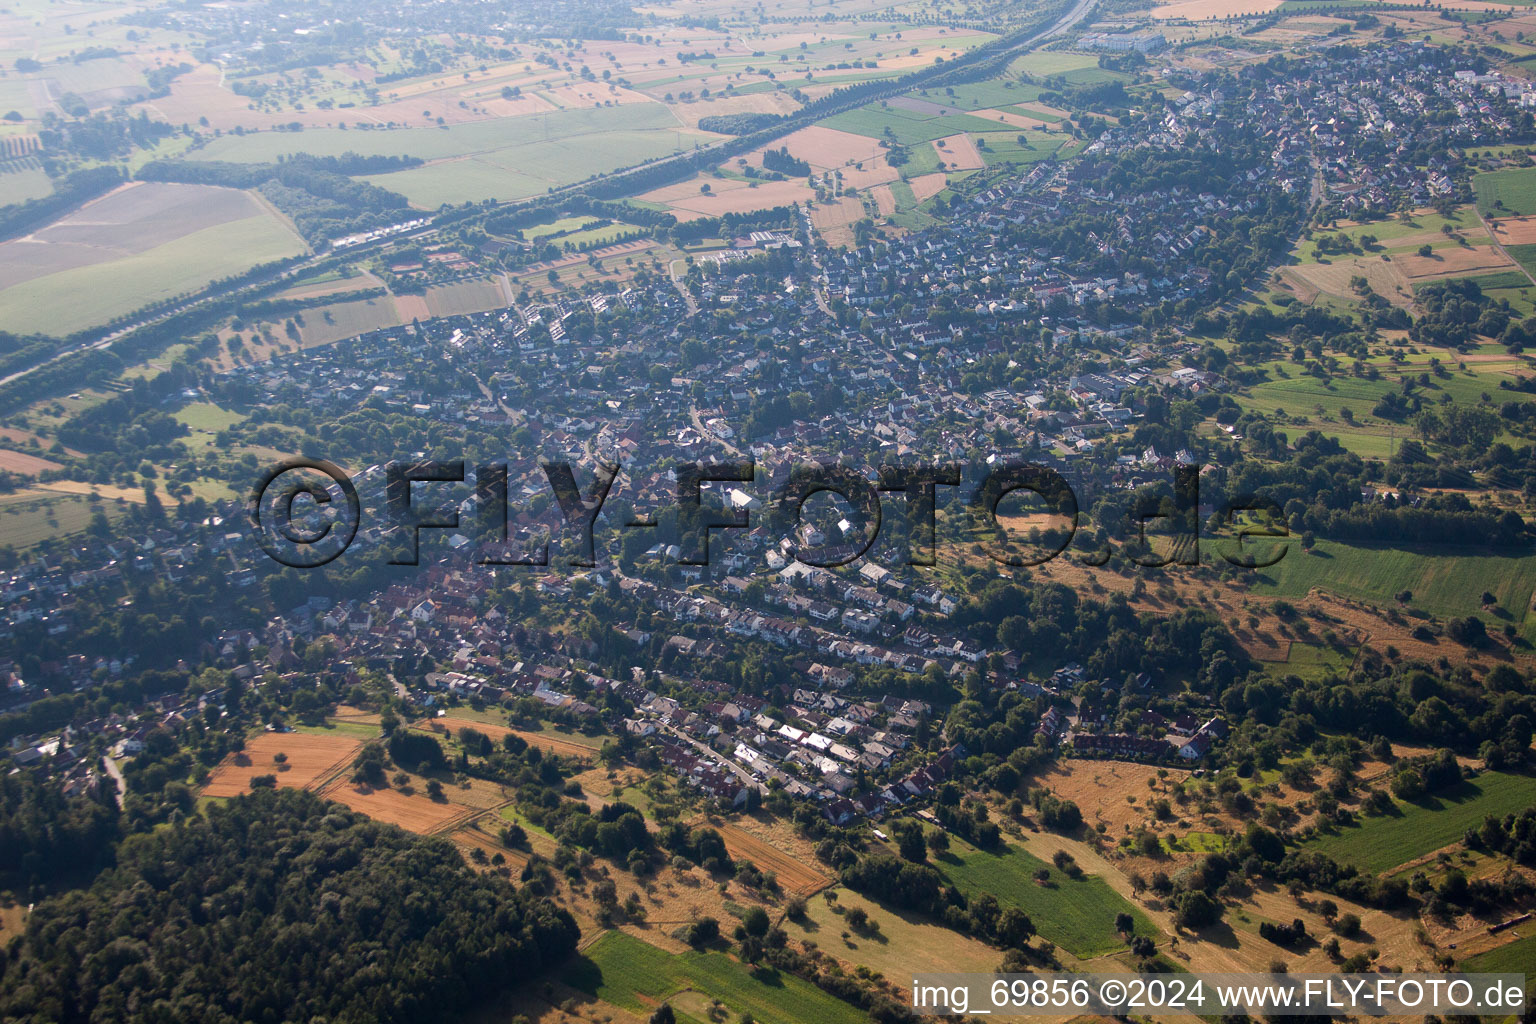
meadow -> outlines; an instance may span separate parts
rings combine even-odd
[[[1017,59],[1010,65],[1009,72],[1044,77],[1098,67],[1098,57],[1090,54],[1043,50],[1036,50]]]
[[[1467,829],[1479,825],[1486,816],[1516,813],[1536,803],[1536,778],[1486,771],[1478,777],[1414,803],[1396,801],[1396,813],[1378,817],[1362,817],[1356,826],[1337,829],[1305,844],[1304,849],[1314,850],[1370,873],[1382,873],[1459,840]]]
[[[1006,163],[1029,165],[1050,158],[1067,138],[1063,135],[1051,135],[1035,132],[1023,132],[1016,130],[1005,132],[978,133],[972,136],[979,146],[984,141],[986,147],[979,149],[988,168]],[[1024,137],[1027,146],[1019,144],[1019,137]]]
[[[1487,244],[1489,235],[1476,218],[1470,206],[1458,207],[1449,217],[1429,212],[1417,212],[1407,222],[1397,217],[1317,230],[1311,238],[1299,242],[1294,253],[1299,262],[1312,263],[1321,259],[1338,261],[1349,257],[1337,254],[1330,256],[1317,252],[1317,239],[1324,237],[1344,236],[1364,249],[1362,239],[1369,236],[1375,239],[1370,254],[1411,250],[1426,242],[1435,248],[1459,244],[1444,233],[1445,228],[1464,236],[1470,244]]]
[[[995,854],[957,841],[952,852],[935,865],[954,885],[969,896],[989,893],[1005,906],[1017,906],[1029,915],[1039,934],[1081,959],[1121,950],[1126,942],[1114,929],[1114,918],[1123,911],[1133,915],[1136,934],[1162,938],[1158,929],[1140,911],[1099,877],[1085,874],[1075,879],[1018,847],[1010,845]],[[1039,868],[1047,868],[1051,873],[1047,885],[1038,884],[1033,878]]]
[[[723,953],[691,951],[680,955],[671,954],[621,931],[609,931],[595,942],[565,971],[564,983],[628,1011],[647,1017],[661,1001],[677,1000],[682,1004],[674,1007],[680,1021],[708,1021],[705,1011],[708,999],[719,999],[727,1008],[731,1019],[746,1017],[763,1024],[864,1024],[868,1015],[824,992],[802,979],[766,968],[754,969]],[[705,997],[697,1007],[689,1005],[692,993]]]
[[[1468,958],[1458,965],[1465,973],[1522,973],[1536,976],[1536,934],[1529,934],[1503,945]]]
[[[92,520],[95,508],[100,508],[109,520],[119,517],[123,510],[113,501],[92,502],[84,495],[60,493],[28,488],[0,497],[0,546],[9,546],[19,551],[34,547],[42,541],[83,531]]]
[[[1536,214],[1536,168],[1515,168],[1474,175],[1473,182],[1478,211],[1485,216],[1496,214]]]
[[[1290,599],[1302,598],[1313,588],[1387,607],[1396,605],[1395,595],[1404,590],[1412,591],[1411,605],[1443,618],[1478,614],[1493,627],[1506,622],[1523,623],[1536,585],[1536,556],[1501,555],[1475,548],[1415,548],[1360,545],[1318,538],[1312,552],[1305,552],[1295,543],[1276,565],[1249,574],[1252,593]],[[1497,604],[1485,610],[1480,599],[1485,590],[1497,597]]]
[[[1505,250],[1509,257],[1517,262],[1528,272],[1536,273],[1536,244],[1517,244],[1505,246]]]
[[[48,196],[53,192],[52,179],[39,167],[33,167],[0,174],[0,189],[4,190],[8,202],[17,203]]]
[[[193,402],[183,407],[173,414],[173,418],[187,426],[194,435],[206,435],[206,443],[212,443],[213,437],[221,431],[237,425],[247,419],[244,415],[227,410],[215,404],[206,402]]]
[[[706,137],[681,128],[672,113],[659,102],[608,107],[583,108],[441,126],[367,130],[314,128],[299,132],[265,132],[223,136],[188,154],[189,159],[261,163],[297,153],[337,156],[349,151],[365,155],[412,155],[429,161],[423,166],[362,179],[405,195],[413,204],[426,209],[477,200],[522,198],[625,166],[692,148]]]
[[[1417,376],[1428,368],[1423,360],[1399,367],[1374,359],[1379,374],[1376,379],[1338,375],[1325,380],[1305,373],[1294,363],[1271,363],[1263,366],[1271,378],[1234,397],[1240,408],[1259,411],[1267,416],[1280,414],[1298,421],[1276,425],[1293,440],[1314,427],[1361,457],[1388,458],[1403,440],[1417,435],[1411,423],[1389,421],[1373,415],[1374,406],[1389,392],[1401,392],[1401,375]],[[1494,403],[1534,400],[1528,393],[1501,389],[1499,384],[1520,379],[1513,371],[1523,365],[1513,357],[1492,362],[1468,363],[1468,370],[1447,370],[1447,376],[1430,376],[1430,384],[1420,390],[1426,403],[1440,402],[1442,394],[1458,404],[1478,405],[1486,393]],[[1444,363],[1453,363],[1454,353],[1432,353]]]
[[[1345,677],[1354,660],[1355,649],[1297,642],[1292,642],[1289,647],[1287,660],[1282,662],[1264,662],[1262,667],[1266,674],[1278,678],[1293,674],[1304,680],[1319,680],[1331,675],[1341,679]]]

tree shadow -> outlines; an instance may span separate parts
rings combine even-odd
[[[1237,949],[1240,945],[1239,937],[1229,924],[1223,921],[1192,932],[1201,942],[1208,942],[1225,949]]]

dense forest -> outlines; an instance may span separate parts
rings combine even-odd
[[[418,837],[370,821],[300,790],[260,791],[121,844],[116,868],[106,871],[88,891],[73,891],[36,905],[24,937],[0,957],[0,1018],[58,1021],[239,1021],[428,1022],[455,1019],[464,1008],[521,980],[539,975],[574,951],[578,930],[569,914],[497,877],[473,872],[449,842]]]

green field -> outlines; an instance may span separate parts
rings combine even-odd
[[[57,336],[99,325],[147,304],[200,288],[214,280],[236,274],[258,264],[305,252],[305,245],[287,224],[273,216],[261,215],[204,228],[138,254],[62,271],[20,283],[0,292],[0,321],[10,330],[20,332],[34,331]]]
[[[1228,843],[1227,839],[1215,833],[1196,831],[1180,837],[1169,837],[1164,840],[1166,846],[1175,851],[1182,852],[1217,853],[1226,851]]]
[[[1536,168],[1516,168],[1474,175],[1473,186],[1476,194],[1478,211],[1485,216],[1493,214],[1517,214],[1522,215],[1536,213]]]
[[[1536,555],[1519,557],[1489,553],[1486,549],[1436,548],[1432,550],[1358,545],[1319,539],[1311,553],[1301,551],[1300,544],[1292,541],[1286,554],[1276,565],[1252,572],[1251,587],[1253,593],[1284,598],[1302,598],[1314,587],[1342,596],[1367,601],[1384,607],[1396,605],[1395,595],[1403,590],[1413,591],[1411,605],[1443,618],[1477,614],[1494,628],[1505,622],[1522,623],[1536,586]],[[1487,589],[1499,600],[1496,605],[1486,610],[1481,605],[1481,594]]]
[[[366,741],[380,739],[382,729],[378,725],[356,722],[326,720],[322,725],[306,725],[302,724],[294,726],[294,732],[317,735],[350,735]]]
[[[1363,817],[1356,826],[1341,829],[1306,843],[1303,848],[1318,851],[1370,873],[1381,873],[1459,840],[1467,828],[1479,825],[1487,815],[1501,816],[1518,812],[1536,803],[1536,778],[1487,771],[1479,777],[1415,803],[1397,802],[1399,813],[1381,817]]]
[[[204,402],[192,402],[175,412],[172,416],[195,433],[214,434],[244,421],[245,415],[232,412],[212,403]]]
[[[954,852],[937,865],[956,887],[969,896],[990,893],[1003,905],[1020,907],[1029,915],[1039,934],[1081,959],[1124,949],[1125,942],[1113,927],[1117,913],[1130,912],[1136,923],[1136,933],[1161,939],[1161,932],[1133,905],[1097,876],[1087,875],[1074,879],[1017,846],[1008,845],[1001,854],[980,850],[962,842],[954,842]],[[1051,871],[1049,885],[1043,886],[1034,882],[1034,872],[1044,866]]]
[[[1015,104],[998,108],[1006,111],[1050,123],[1059,123],[1066,119],[1059,114],[1033,106],[1021,104]]]
[[[52,179],[39,167],[31,167],[26,169],[8,173],[0,173],[0,188],[4,193],[6,203],[18,203],[49,196],[53,190]]]
[[[1433,249],[1460,245],[1444,233],[1444,227],[1464,236],[1470,244],[1488,244],[1489,234],[1474,215],[1471,206],[1458,207],[1450,218],[1435,213],[1419,214],[1406,222],[1396,217],[1336,228],[1320,228],[1314,232],[1312,238],[1298,242],[1294,254],[1299,262],[1310,263],[1358,258],[1359,254],[1318,254],[1315,239],[1324,236],[1346,236],[1364,250],[1363,237],[1370,236],[1377,240],[1367,255],[1378,253],[1412,252],[1422,243],[1418,240],[1427,235]]]
[[[1051,157],[1066,139],[1065,135],[1049,135],[1038,132],[1022,132],[1017,129],[973,134],[987,167],[1007,163],[1028,165]],[[1023,135],[1029,147],[1019,145],[1018,140]],[[984,140],[985,147],[980,146]]]
[[[370,331],[400,324],[400,319],[395,303],[387,296],[376,298],[335,303],[304,311],[304,324],[299,328],[303,346],[322,345]]]
[[[1376,380],[1351,376],[1336,376],[1323,380],[1303,372],[1294,364],[1270,363],[1262,367],[1271,378],[1250,388],[1247,394],[1234,397],[1244,410],[1254,409],[1266,415],[1281,413],[1306,420],[1280,426],[1293,440],[1309,429],[1318,428],[1326,437],[1336,437],[1348,450],[1367,458],[1387,458],[1404,439],[1416,436],[1411,423],[1391,423],[1372,414],[1375,404],[1388,393],[1402,390],[1399,372],[1416,376],[1428,367],[1421,363],[1399,369],[1385,362],[1373,360],[1382,372]],[[1442,394],[1459,404],[1477,405],[1486,393],[1494,403],[1534,400],[1528,393],[1500,389],[1501,382],[1514,382],[1518,376],[1499,367],[1514,369],[1520,365],[1513,357],[1506,362],[1469,364],[1469,370],[1450,369],[1445,377],[1430,376],[1430,384],[1422,393],[1426,403],[1440,401]],[[1454,354],[1439,354],[1442,361],[1453,365]],[[1343,418],[1346,408],[1353,417],[1353,424]]]
[[[1536,934],[1528,934],[1512,942],[1466,959],[1459,964],[1460,969],[1468,973],[1523,973],[1529,976],[1536,975]]]
[[[1518,263],[1528,272],[1536,273],[1536,243],[1504,246],[1506,254]]]
[[[1041,89],[1033,84],[1006,79],[993,79],[984,81],[924,90],[912,95],[916,98],[966,110],[973,110],[1034,101],[1040,97]]]
[[[424,296],[430,311],[434,317],[450,316],[503,308],[507,305],[506,299],[498,282],[484,278],[458,282],[428,289]]]
[[[1061,76],[1068,84],[1077,85],[1096,84],[1118,80],[1126,82],[1130,81],[1130,77],[1122,73],[1105,70],[1096,66],[1087,68],[1081,68],[1068,71]]]
[[[1277,678],[1294,675],[1305,680],[1325,679],[1330,674],[1342,679],[1347,673],[1354,660],[1355,649],[1332,647],[1320,644],[1293,642],[1290,646],[1287,662],[1262,662],[1262,667],[1266,674]]]
[[[1098,57],[1094,55],[1053,51],[1038,50],[1025,55],[1014,61],[1010,67],[1011,72],[1044,77],[1078,70],[1098,67]]]
[[[83,531],[92,519],[94,507],[99,507],[110,520],[121,516],[122,510],[114,501],[104,500],[94,505],[83,495],[24,490],[5,496],[0,503],[0,546],[10,546],[19,551],[31,548],[45,540]]]
[[[1518,271],[1504,271],[1465,278],[1457,280],[1468,280],[1478,285],[1479,289],[1485,292],[1498,291],[1508,289],[1522,289],[1532,287],[1530,279]]]
[[[540,836],[552,842],[557,842],[551,834],[543,827],[535,824],[517,810],[514,805],[508,804],[498,811],[499,817],[507,822],[514,823],[522,827],[526,832]]]
[[[894,107],[883,107],[873,104],[827,118],[819,123],[826,127],[874,138],[882,138],[888,128],[900,145],[912,146],[964,132],[990,132],[996,130],[996,123],[967,114],[930,115]],[[944,103],[947,97],[934,96],[924,98],[936,103]]]
[[[868,1015],[799,978],[769,969],[755,969],[723,953],[690,951],[681,955],[670,954],[624,932],[608,931],[566,970],[563,980],[572,987],[633,1013],[648,1016],[661,1001],[673,1001],[679,1020],[703,1021],[708,999],[720,999],[728,1009],[731,1021],[747,1014],[763,1024],[866,1024]],[[694,995],[705,997],[696,1014],[688,1012]]]
[[[421,208],[486,199],[518,199],[639,162],[693,148],[702,138],[682,129],[666,106],[646,103],[615,107],[571,109],[542,114],[432,128],[425,127],[369,130],[312,129],[301,132],[267,132],[222,136],[189,155],[190,159],[261,163],[296,153],[338,155],[350,151],[365,155],[411,155],[430,161],[426,166],[362,179],[400,193]]]
[[[426,209],[487,199],[506,201],[525,198],[648,160],[694,149],[699,137],[669,127],[643,130],[611,130],[596,134],[525,143],[469,153],[462,159],[451,159],[418,168],[361,179],[405,195],[413,205]]]

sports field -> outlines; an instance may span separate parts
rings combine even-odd
[[[671,1002],[679,1020],[700,1022],[709,1020],[707,1013],[712,998],[724,1003],[729,1020],[749,1018],[762,1024],[864,1024],[869,1016],[797,977],[765,968],[756,970],[723,953],[691,951],[680,955],[670,954],[624,932],[610,931],[602,936],[568,967],[563,980],[570,986],[645,1018],[663,1001]]]
[[[1397,813],[1385,816],[1360,818],[1361,824],[1339,830],[1307,843],[1304,848],[1318,851],[1370,873],[1384,872],[1459,840],[1467,829],[1479,825],[1486,816],[1516,813],[1536,803],[1536,777],[1487,772],[1454,788],[1413,803],[1397,802]]]
[[[1114,918],[1123,911],[1131,914],[1136,923],[1136,933],[1160,939],[1161,932],[1133,905],[1100,878],[1087,874],[1074,878],[1016,846],[1008,845],[999,853],[980,850],[962,842],[955,842],[952,853],[935,866],[969,897],[988,892],[1005,906],[1017,906],[1029,915],[1040,935],[1082,959],[1122,949],[1126,942],[1114,928]],[[1043,867],[1051,872],[1047,884],[1036,883],[1034,874]]]

